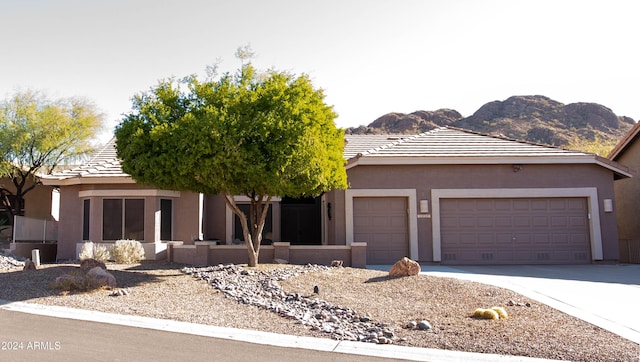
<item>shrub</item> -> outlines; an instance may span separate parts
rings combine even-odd
[[[135,240],[119,240],[110,248],[110,253],[113,259],[116,263],[127,264],[135,263],[140,261],[145,258],[145,253],[143,248],[140,242]]]
[[[110,254],[107,248],[103,245],[95,244],[90,241],[86,241],[83,245],[80,251],[80,255],[79,256],[81,261],[87,259],[93,259],[97,260],[101,262],[107,262],[110,258]]]
[[[493,310],[498,314],[501,319],[507,319],[508,317],[508,315],[505,309],[501,307],[495,307],[495,306],[491,308]]]

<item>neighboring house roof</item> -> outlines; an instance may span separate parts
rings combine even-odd
[[[135,183],[130,176],[122,171],[121,163],[116,154],[115,141],[115,136],[105,144],[101,149],[97,151],[89,161],[80,166],[50,175],[41,177],[43,184],[50,185],[94,184],[99,183]]]
[[[406,138],[413,137],[413,135],[380,134],[349,134],[345,136],[345,141],[344,158],[349,159],[361,153],[365,153],[367,151],[392,144]]]
[[[608,159],[589,153],[568,150],[526,142],[513,140],[496,136],[491,136],[451,127],[442,127],[422,134],[391,140],[383,145],[379,145],[365,151],[350,149],[350,142],[346,146],[345,155],[354,155],[348,158],[347,169],[359,165],[435,164],[574,164],[587,163],[596,164],[611,170],[619,178],[631,176],[627,168]]]
[[[640,135],[640,122],[638,122],[630,129],[613,149],[609,152],[608,158],[615,161],[624,153],[625,153],[629,146],[633,144]]]

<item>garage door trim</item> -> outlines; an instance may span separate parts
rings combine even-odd
[[[582,197],[587,198],[588,216],[591,252],[593,260],[603,260],[603,252],[600,222],[600,215],[597,192],[597,188],[534,188],[512,189],[433,189],[431,193],[432,201],[432,220],[433,253],[434,261],[441,262],[441,252],[440,199],[459,198],[517,198],[521,197],[532,198],[569,197]]]
[[[406,197],[408,208],[408,224],[409,246],[409,259],[418,260],[418,239],[417,214],[417,198],[415,189],[349,189],[345,191],[345,233],[346,245],[351,245],[354,241],[353,202],[354,197]]]

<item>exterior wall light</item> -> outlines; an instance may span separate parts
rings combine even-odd
[[[429,200],[425,199],[419,201],[419,211],[424,214],[429,213]]]

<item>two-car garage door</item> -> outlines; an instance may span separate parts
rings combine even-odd
[[[447,264],[576,264],[589,263],[591,259],[589,237],[587,198],[497,198],[479,199],[440,199],[440,224],[442,263]]]

